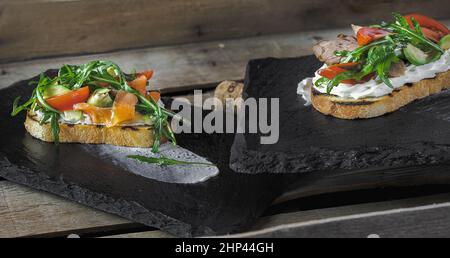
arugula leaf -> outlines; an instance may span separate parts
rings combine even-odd
[[[421,28],[419,24],[414,17],[411,17],[411,20],[415,29],[416,33],[422,37],[424,37],[425,39],[425,37]]]
[[[161,137],[165,137],[174,144],[176,144],[175,135],[170,127],[169,118],[177,115],[173,112],[159,106],[159,104],[152,99],[148,99],[127,84],[127,77],[116,64],[110,61],[95,60],[85,64],[79,65],[63,65],[58,71],[58,75],[52,79],[42,74],[37,82],[31,83],[36,87],[32,96],[28,101],[21,105],[19,104],[20,98],[16,98],[13,104],[13,109],[11,113],[13,116],[26,109],[38,110],[42,111],[45,117],[44,122],[46,122],[50,119],[53,135],[57,138],[59,128],[57,122],[60,116],[60,112],[47,104],[42,94],[49,86],[58,84],[72,90],[78,89],[85,85],[89,85],[91,89],[100,87],[99,83],[107,83],[113,90],[123,90],[137,96],[139,101],[138,106],[139,111],[152,117],[155,121],[155,143],[152,147],[153,152],[157,152],[161,143]],[[135,72],[131,77],[135,77]]]
[[[395,45],[391,43],[391,44],[382,45],[374,47],[369,52],[366,65],[363,69],[362,73],[359,76],[360,79],[372,73],[376,73],[379,78],[389,87],[393,88],[393,85],[388,77],[390,68],[393,62],[398,62],[399,60],[395,53]]]
[[[332,89],[337,86],[343,81],[345,80],[352,79],[354,78],[355,74],[353,71],[349,71],[347,72],[341,73],[336,76],[331,80],[329,82],[327,86],[327,94],[331,94]]]
[[[376,72],[378,76],[388,87],[393,88],[394,88],[391,82],[388,78],[387,72],[388,73],[391,62],[388,58],[384,62],[380,62],[376,67]]]
[[[384,28],[392,30],[395,33],[400,37],[415,43],[418,44],[422,44],[427,47],[442,54],[445,53],[438,45],[426,38],[424,36],[420,28],[420,25],[413,19],[412,19],[415,29],[416,30],[412,30],[404,17],[397,13],[394,13],[394,16],[397,22],[393,23],[385,24]]]
[[[395,17],[396,23],[398,23],[400,26],[405,27],[409,27],[409,23],[407,21],[401,14],[397,13],[393,13],[394,19]]]
[[[42,125],[43,125],[48,122],[49,119],[51,119],[51,112],[43,112],[42,118],[40,119],[39,124]]]
[[[339,51],[335,52],[336,56],[344,57],[341,63],[357,62],[361,64],[361,70],[358,72],[340,74],[331,80],[324,78],[317,80],[315,84],[318,88],[327,85],[327,92],[330,93],[332,89],[344,80],[352,79],[358,82],[371,75],[375,75],[389,87],[393,88],[392,82],[389,78],[389,74],[392,64],[396,63],[405,58],[402,50],[411,44],[427,53],[429,57],[428,63],[438,60],[444,51],[436,44],[425,37],[419,23],[413,18],[411,18],[413,29],[407,21],[401,14],[393,13],[395,21],[390,23],[383,22],[381,25],[374,25],[369,27],[380,28],[389,31],[390,34],[381,39],[372,42],[364,46],[359,47],[351,52],[345,51]]]
[[[365,56],[365,55],[372,47],[385,44],[389,42],[387,39],[382,39],[370,43],[370,44],[363,46],[362,46],[351,52],[349,54],[346,59],[343,60],[342,63],[357,62],[359,62],[363,60]]]
[[[58,79],[60,84],[70,89],[72,89],[72,87],[76,82],[77,79],[76,76],[75,72],[77,68],[76,66],[71,66],[66,64],[58,70]]]
[[[326,86],[327,86],[330,81],[329,79],[325,77],[323,77],[319,78],[317,81],[316,79],[315,86],[321,88],[322,88]]]
[[[13,105],[13,109],[11,113],[11,116],[15,116],[25,109],[27,109],[35,103],[35,99],[34,98],[30,98],[28,101],[23,104],[19,106],[19,101],[20,103],[21,96],[19,96],[14,100]]]
[[[59,122],[60,114],[56,113],[52,113],[50,122],[51,124],[52,138],[55,143],[59,143],[59,131],[60,133]]]
[[[339,51],[335,51],[334,54],[335,56],[340,57],[347,57],[351,52],[347,50],[343,50]]]
[[[215,165],[211,163],[193,162],[182,161],[174,159],[168,158],[162,155],[159,157],[148,157],[137,155],[129,155],[128,158],[134,159],[143,162],[152,164],[156,164],[161,166],[178,165],[200,165],[209,166],[213,166]]]
[[[60,114],[61,112],[55,109],[48,104],[43,97],[42,92],[42,87],[37,86],[39,87],[36,90],[36,97],[40,104],[44,108],[48,111],[54,112],[55,113]]]

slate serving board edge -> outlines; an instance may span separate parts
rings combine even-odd
[[[117,215],[124,218],[140,223],[162,229],[171,234],[182,237],[192,237],[191,230],[191,226],[178,220],[156,211],[149,211],[136,202],[130,201],[123,199],[116,199],[104,194],[92,191],[86,188],[82,188],[74,184],[60,180],[56,181],[41,173],[32,171],[24,167],[19,167],[10,163],[6,158],[0,161],[0,175],[9,181],[53,194],[98,210]],[[204,229],[205,232],[212,231],[209,229]]]
[[[446,167],[450,162],[450,143],[448,136],[441,130],[425,135],[419,131],[420,138],[416,140],[414,130],[408,131],[408,126],[417,129],[426,129],[428,133],[430,128],[449,128],[450,105],[445,104],[450,96],[450,91],[446,91],[412,103],[391,114],[372,119],[350,120],[342,120],[321,114],[311,106],[305,107],[301,96],[294,94],[300,81],[309,76],[313,76],[314,72],[322,65],[313,55],[295,58],[266,58],[251,60],[247,65],[243,97],[266,98],[277,97],[281,99],[280,106],[280,142],[273,145],[261,145],[258,140],[261,134],[237,134],[232,149],[230,165],[235,172],[257,174],[266,171],[277,174],[304,173],[323,171],[381,168],[391,168],[441,164]],[[345,143],[339,141],[326,143],[319,137],[307,136],[313,140],[298,137],[301,129],[305,129],[313,131],[322,126],[344,126],[339,135],[351,139],[348,135],[348,130],[374,128],[390,124],[394,124],[396,130],[403,130],[404,136],[397,131],[399,138],[391,137],[385,137],[388,141],[382,139],[379,135],[390,132],[380,131],[376,137],[372,129],[364,141],[364,133],[356,131],[360,136],[359,144]],[[308,145],[304,148],[293,149],[291,145],[298,146],[290,142],[308,140]],[[304,125],[310,123],[311,125],[301,126],[291,121],[300,118],[306,118]],[[300,129],[286,130],[291,125],[296,126]],[[317,146],[311,144],[312,140],[322,142]],[[428,114],[424,115],[423,107],[430,109]],[[281,142],[283,135],[285,141]]]
[[[55,161],[55,153],[69,153],[68,149],[78,151],[82,148],[77,144],[62,144],[56,149],[53,144],[40,141],[31,137],[23,127],[24,114],[11,119],[10,110],[13,101],[17,96],[30,97],[32,88],[27,84],[31,80],[37,80],[33,78],[21,81],[0,90],[2,99],[0,114],[3,119],[12,121],[2,124],[1,130],[11,136],[0,138],[0,176],[9,181],[54,194],[99,210],[114,214],[167,232],[180,237],[190,237],[220,235],[241,232],[248,229],[281,192],[285,184],[283,178],[268,175],[252,176],[236,173],[229,168],[229,158],[233,135],[220,134],[216,135],[194,134],[182,135],[178,139],[179,145],[207,158],[219,167],[219,175],[199,184],[182,184],[162,182],[125,172],[118,178],[101,178],[106,173],[89,173],[95,170],[84,171],[71,157],[58,154]],[[46,161],[43,163],[29,155],[28,150],[24,150],[22,145],[24,141],[39,148],[38,152],[46,155]],[[138,194],[132,186],[124,188],[128,183],[137,184],[144,190],[145,197],[135,199]],[[82,167],[87,168],[94,157],[85,153],[78,156],[90,158]],[[119,194],[111,190],[103,191],[107,189],[113,189],[120,180]],[[108,169],[108,173],[118,175],[120,168]],[[54,74],[55,70],[48,70],[47,74]],[[131,194],[119,195],[124,191]],[[94,187],[100,183],[100,190]],[[221,148],[212,150],[215,145]],[[95,180],[103,181],[98,184]],[[198,144],[201,139],[203,145]],[[45,164],[50,161],[51,166]],[[99,164],[101,168],[106,164]]]

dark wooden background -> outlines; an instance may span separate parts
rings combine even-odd
[[[245,37],[277,33],[287,33],[307,30],[328,29],[346,26],[351,23],[363,24],[388,19],[394,10],[402,13],[419,12],[441,19],[450,19],[449,9],[450,1],[444,0],[260,0],[122,0],[0,0],[0,63],[53,56],[106,52],[114,50],[198,42],[204,41]]]

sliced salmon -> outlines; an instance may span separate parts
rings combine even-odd
[[[79,110],[87,114],[91,119],[94,124],[103,124],[107,125],[111,124],[113,111],[112,108],[101,108],[85,103],[80,103],[73,106],[74,110]]]
[[[136,114],[135,109],[135,107],[138,101],[137,97],[134,94],[123,91],[119,91],[116,96],[113,106],[112,111],[112,113],[113,111],[111,124],[107,126],[114,126],[120,124],[124,122],[129,121],[134,119]]]

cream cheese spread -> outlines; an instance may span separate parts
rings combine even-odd
[[[399,88],[408,83],[414,83],[425,79],[434,78],[438,73],[447,72],[450,68],[450,50],[448,50],[436,61],[425,65],[419,66],[411,65],[407,67],[405,74],[399,77],[391,78],[390,79],[394,89],[387,86],[380,80],[376,78],[364,83],[353,85],[342,83],[332,89],[331,94],[344,98],[351,99],[359,99],[369,97],[379,97],[387,95],[393,92],[393,90]],[[314,78],[307,78],[300,82],[298,88],[297,93],[303,96],[307,103],[306,104],[310,104],[310,89],[312,86],[316,90],[322,93],[327,93],[326,87],[318,87],[313,84],[322,77],[317,73],[318,71],[327,67],[326,64],[316,72]]]
[[[83,118],[75,122],[74,121],[66,120],[62,114],[58,122],[62,123],[78,125],[101,125],[105,126],[105,124],[99,123],[93,123],[93,122],[89,116],[89,115],[83,113]],[[151,123],[147,123],[143,121],[128,121],[130,122],[125,122],[119,125],[120,126],[136,126],[134,127],[141,126],[147,126],[152,125]],[[40,121],[43,117],[43,113],[39,110],[38,110],[34,112],[36,115],[36,119]],[[50,121],[46,121],[44,122],[48,122]]]

